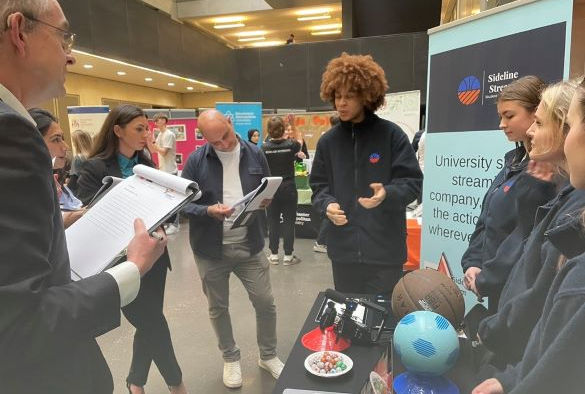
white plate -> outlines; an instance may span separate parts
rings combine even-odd
[[[313,353],[306,358],[304,363],[305,369],[315,376],[330,378],[337,377],[345,374],[351,370],[353,366],[353,362],[350,357],[342,353],[334,351],[322,351]],[[342,361],[347,367],[345,370],[334,373],[325,374],[314,371],[311,367],[311,362],[316,359],[316,360],[320,360],[325,352],[340,357]]]

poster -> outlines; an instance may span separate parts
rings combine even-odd
[[[264,139],[262,132],[262,104],[258,102],[254,103],[235,102],[229,103],[223,103],[217,102],[215,108],[231,120],[237,134],[239,134],[242,139],[247,140],[248,138],[248,131],[251,129],[256,129],[260,131],[259,145]]]
[[[498,128],[499,120],[495,104],[498,94],[506,85],[523,76],[533,74],[549,82],[558,81],[568,76],[572,5],[572,0],[542,0],[530,2],[521,2],[494,9],[466,23],[460,23],[431,30],[429,42],[429,73],[427,107],[427,128],[423,198],[424,203],[421,260],[423,266],[436,268],[439,263],[445,264],[464,293],[467,311],[476,303],[475,294],[464,290],[462,269],[460,263],[480,213],[482,200],[493,179],[503,166],[503,155],[514,147]]]
[[[385,104],[375,112],[381,118],[391,121],[399,126],[407,135],[410,141],[412,141],[416,132],[420,130],[420,90],[391,93],[385,95]]]
[[[302,134],[309,151],[315,151],[317,143],[322,134],[323,134],[331,128],[330,119],[331,116],[336,115],[336,111],[328,111],[326,112],[304,113],[294,113],[296,127]],[[266,125],[269,119],[274,116],[279,116],[286,120],[286,114],[281,114],[277,115],[271,114],[269,115],[263,115],[262,124],[262,128],[266,136],[267,132],[267,128]]]
[[[176,161],[179,172],[181,171],[186,163],[189,155],[206,142],[203,138],[199,139],[197,137],[197,119],[191,118],[182,119],[172,118],[168,120],[167,129],[174,133],[176,138]],[[156,138],[159,132],[153,120],[149,120],[149,126]],[[153,160],[158,166],[158,154],[153,154]]]
[[[67,108],[70,130],[72,132],[76,130],[82,130],[88,132],[90,135],[94,136],[98,134],[109,112],[109,106],[68,106]]]

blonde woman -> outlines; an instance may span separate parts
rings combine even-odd
[[[562,253],[550,268],[556,274],[542,307],[534,306],[542,311],[542,315],[533,330],[521,361],[514,367],[508,368],[505,372],[483,382],[473,390],[472,394],[512,394],[561,392],[565,394],[579,394],[583,392],[583,382],[582,369],[585,362],[585,343],[582,338],[585,327],[585,253],[585,234],[583,222],[583,209],[572,211],[566,221],[563,233],[550,240]],[[564,151],[566,163],[563,167],[568,171],[572,187],[585,190],[585,100],[585,86],[579,86],[574,94],[568,111],[563,114],[565,118],[565,128]],[[549,135],[553,144],[555,139]]]
[[[83,130],[75,130],[71,135],[71,139],[73,150],[73,157],[71,165],[69,181],[68,186],[74,193],[77,192],[77,182],[81,169],[87,160],[92,149],[92,138],[90,134]]]
[[[490,363],[499,369],[518,363],[521,359],[532,330],[540,317],[543,304],[555,274],[558,260],[561,253],[558,247],[558,241],[563,239],[568,221],[575,212],[582,210],[585,205],[585,192],[566,185],[554,199],[539,208],[536,215],[536,223],[525,244],[523,252],[511,273],[502,291],[498,312],[480,323],[478,336],[486,348],[495,354]],[[557,172],[568,173],[568,169],[563,151],[563,146],[568,130],[566,119],[570,101],[575,89],[574,83],[562,82],[544,89],[542,99],[536,112],[536,122],[531,128],[533,135],[533,157],[547,160],[558,168]],[[522,205],[522,198],[517,202]]]

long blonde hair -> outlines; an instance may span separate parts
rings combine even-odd
[[[575,93],[576,83],[571,81],[562,81],[548,86],[542,92],[540,105],[544,113],[545,119],[554,125],[554,130],[545,134],[545,142],[544,146],[534,146],[530,154],[535,156],[563,150],[564,142],[569,130],[566,120],[571,100]]]

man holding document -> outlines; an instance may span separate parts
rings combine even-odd
[[[190,225],[190,242],[194,253],[204,292],[208,300],[210,318],[224,359],[223,384],[233,389],[242,385],[240,352],[234,340],[229,312],[229,278],[232,272],[241,280],[256,311],[257,335],[260,353],[259,366],[278,378],[284,365],[276,355],[276,310],[271,289],[269,263],[263,251],[264,237],[258,217],[248,218],[242,227],[233,224],[243,206],[237,202],[261,184],[263,178],[269,175],[268,163],[258,147],[239,138],[235,133],[231,122],[215,109],[202,112],[198,120],[198,126],[208,143],[190,156],[182,173],[183,177],[198,183],[203,193],[198,202],[189,204],[183,211],[189,215]]]
[[[127,247],[128,261],[100,274],[72,283],[62,220],[52,173],[50,154],[27,109],[65,93],[64,80],[67,66],[75,63],[71,51],[75,35],[69,32],[69,24],[56,0],[5,0],[0,3],[0,132],[0,182],[2,189],[0,200],[0,382],[3,393],[111,393],[113,389],[111,373],[94,338],[118,326],[120,321],[120,308],[134,300],[140,286],[140,276],[146,273],[161,254],[167,242],[163,232],[160,240],[149,236],[141,219],[134,222],[136,235]]]

